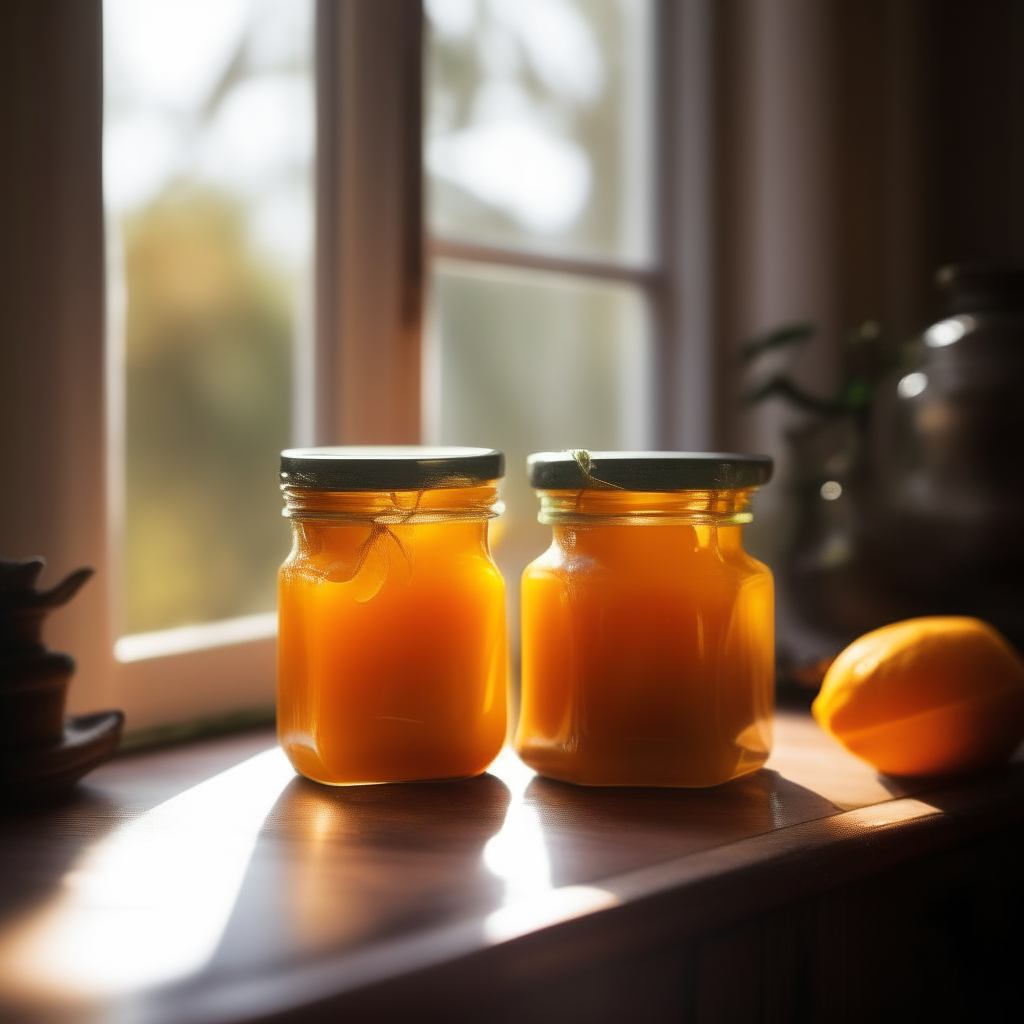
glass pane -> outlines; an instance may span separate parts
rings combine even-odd
[[[106,0],[104,173],[111,272],[111,346],[116,361],[123,356],[125,453],[124,539],[125,585],[124,631],[135,633],[273,609],[275,570],[289,544],[276,483],[276,455],[293,438],[294,371],[307,317],[312,225],[311,163],[313,153],[312,0]]]
[[[652,41],[650,0],[426,0],[430,28],[426,154],[431,228],[436,234],[483,243],[571,255],[639,262],[650,258],[649,204]]]
[[[653,436],[648,329],[643,295],[632,286],[599,283],[558,275],[445,263],[436,268],[433,281],[433,324],[427,347],[427,435],[437,442],[502,448],[507,455],[507,475],[503,487],[506,515],[491,524],[492,549],[509,587],[510,652],[517,658],[518,588],[522,568],[550,544],[550,529],[537,523],[538,502],[525,477],[525,458],[531,451],[582,447],[594,449],[647,449]]]

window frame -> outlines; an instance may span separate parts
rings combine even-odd
[[[315,39],[317,105],[315,327],[315,439],[318,444],[416,442],[420,431],[420,376],[425,276],[430,257],[508,265],[639,285],[650,297],[659,397],[658,444],[668,448],[707,448],[712,422],[711,298],[710,51],[711,0],[655,0],[655,260],[646,267],[535,255],[441,239],[425,240],[421,162],[424,17],[420,0],[317,0]],[[80,668],[68,702],[72,712],[117,705],[127,712],[129,731],[236,714],[241,709],[271,709],[275,690],[274,636],[130,661],[114,658],[117,528],[110,511],[119,508],[120,410],[112,374],[121,372],[103,327],[102,82],[102,0],[16,0],[13,38],[20,83],[48,75],[48,88],[35,96],[13,89],[0,109],[34,137],[25,139],[26,168],[39,179],[31,224],[8,237],[7,256],[30,243],[43,249],[42,259],[22,273],[25,295],[51,294],[59,319],[16,341],[20,362],[7,390],[17,428],[0,441],[7,463],[25,471],[14,506],[0,513],[0,526],[12,557],[41,552],[51,557],[51,579],[86,563],[103,569],[80,597],[54,619],[50,643],[74,652]],[[50,377],[61,386],[44,396],[32,382]],[[46,210],[46,189],[65,203]],[[67,159],[52,160],[53,148],[68,150]]]
[[[656,443],[661,448],[700,451],[712,447],[714,411],[713,318],[713,247],[712,104],[713,0],[652,0],[653,70],[650,92],[653,108],[651,122],[652,254],[646,263],[543,254],[528,249],[476,243],[426,232],[427,276],[436,261],[451,260],[466,265],[481,264],[562,275],[583,282],[612,282],[636,286],[644,296],[649,310],[656,384]]]

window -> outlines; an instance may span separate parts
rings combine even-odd
[[[493,550],[507,580],[512,657],[517,653],[518,583],[523,566],[548,545],[548,531],[536,522],[536,500],[524,476],[525,456],[532,450],[571,448],[653,448],[656,432],[652,346],[657,280],[653,231],[654,5],[648,0],[429,0],[425,161],[430,238],[432,307],[424,363],[424,437],[432,442],[477,444],[502,448],[507,454],[506,516],[492,526]]]
[[[115,440],[123,446],[124,508],[111,510],[123,526],[124,572],[119,631],[130,635],[272,611],[274,572],[289,544],[273,474],[277,453],[309,430],[299,419],[310,403],[298,385],[310,327],[309,275],[312,245],[313,88],[311,62],[313,8],[309,0],[207,0],[171,3],[105,0],[105,197],[108,219],[110,314],[109,343],[116,356],[112,382],[124,384],[123,425]],[[129,654],[146,650],[137,638],[118,645]]]
[[[14,261],[19,348],[4,394],[12,429],[4,443],[13,479],[34,481],[3,514],[13,554],[48,553],[54,575],[88,562],[106,570],[56,622],[48,638],[80,661],[71,707],[124,706],[132,730],[270,704],[273,697],[272,572],[287,542],[275,485],[276,451],[285,443],[464,441],[501,446],[509,453],[508,517],[497,526],[494,547],[514,593],[520,567],[547,543],[521,470],[525,452],[541,447],[679,444],[660,393],[704,394],[708,346],[674,339],[701,337],[699,254],[701,234],[700,146],[700,61],[665,55],[707,52],[705,0],[431,0],[426,9],[416,0],[80,0],[52,23],[24,6],[27,61],[54,89],[13,91],[8,98],[27,180],[39,176],[31,214],[7,244],[37,261]],[[101,346],[100,46],[106,11],[106,194],[110,292],[107,345]],[[685,168],[675,153],[696,132]],[[429,295],[428,327],[420,331],[424,291]],[[674,100],[684,79],[689,107]]]
[[[117,568],[112,612],[117,670],[128,689],[159,690],[166,670],[188,677],[187,659],[205,679],[211,648],[263,640],[257,666],[250,650],[232,649],[248,676],[233,695],[227,665],[220,665],[212,710],[225,699],[270,700],[269,654],[275,627],[275,575],[290,543],[276,482],[277,455],[283,447],[312,440],[311,395],[314,109],[312,0],[104,0],[104,192],[107,215],[112,561]]]

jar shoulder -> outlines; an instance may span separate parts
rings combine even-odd
[[[565,545],[554,539],[548,548],[527,565],[522,576],[524,582],[554,575],[600,573],[610,572],[627,578],[634,571],[648,576],[652,569],[667,576],[682,573],[715,574],[723,572],[746,579],[763,579],[771,584],[773,573],[767,565],[751,555],[738,543],[720,546],[712,544],[699,547],[675,544],[665,537],[665,543],[632,547],[628,545],[615,546]]]

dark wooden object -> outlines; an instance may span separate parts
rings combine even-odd
[[[491,774],[463,782],[328,790],[292,777],[267,732],[122,758],[98,770],[66,806],[9,821],[0,843],[0,1015],[4,1020],[281,1021],[801,1021],[1016,1019],[1021,1003],[1021,851],[1024,844],[1024,765],[953,785],[884,781],[825,737],[805,715],[780,715],[777,749],[766,771],[712,791],[586,790],[539,779],[506,754]]]
[[[36,582],[46,562],[40,558],[17,561],[0,560],[0,806],[46,798],[67,788],[115,752],[119,743],[124,717],[119,710],[66,719],[64,714],[68,684],[76,666],[71,655],[49,649],[42,639],[43,622],[49,613],[68,602],[94,573],[90,567],[77,570],[49,590],[36,590]]]

